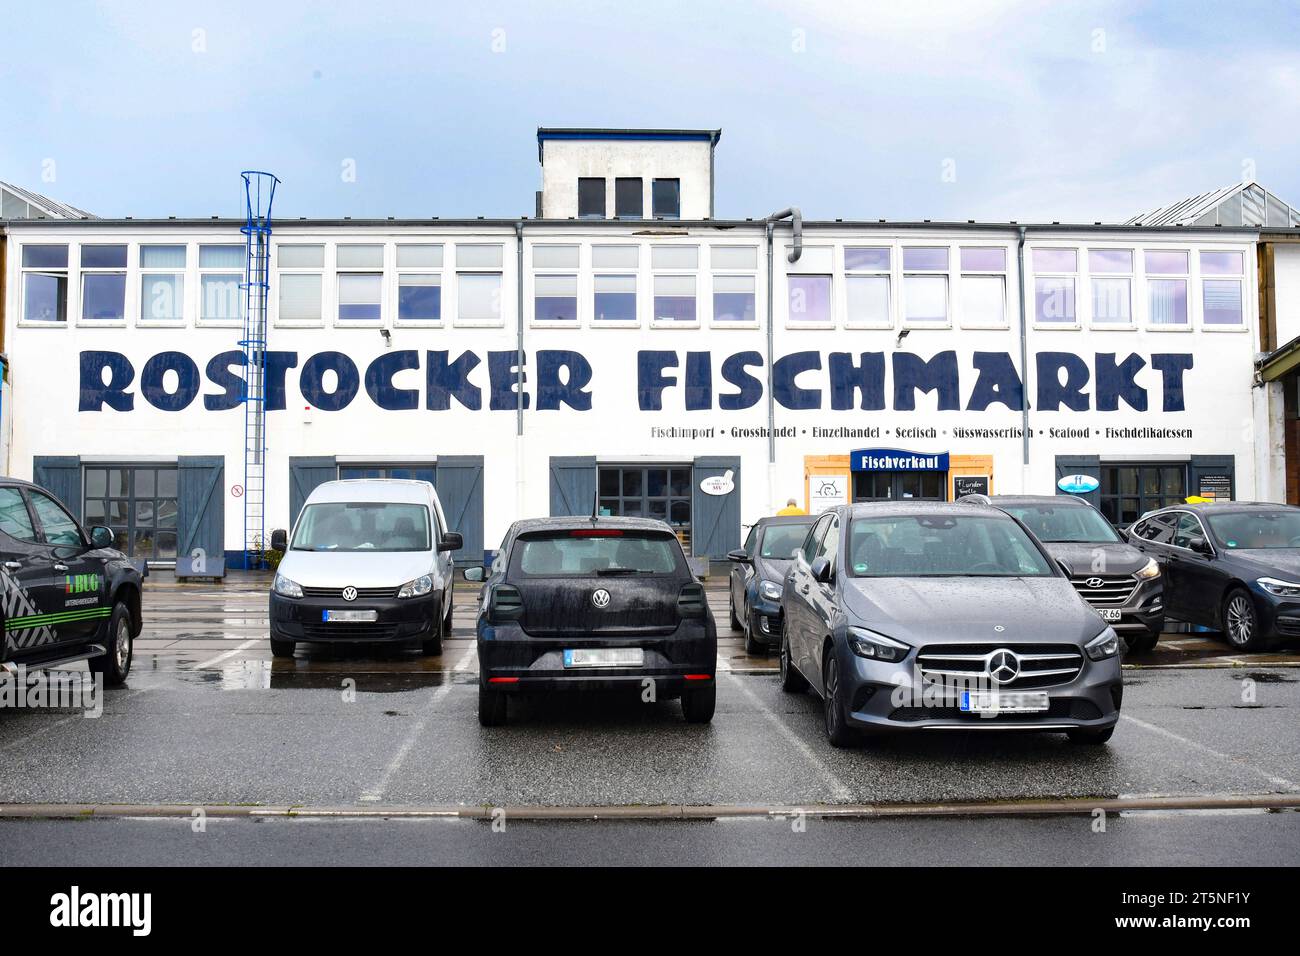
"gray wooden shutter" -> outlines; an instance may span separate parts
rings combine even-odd
[[[1100,456],[1075,456],[1056,456],[1055,460],[1056,470],[1056,479],[1053,483],[1054,494],[1068,494],[1056,487],[1056,482],[1067,475],[1080,474],[1092,476],[1100,482]],[[1085,494],[1074,496],[1081,498],[1096,507],[1100,508],[1100,484],[1096,491]]]
[[[465,546],[452,554],[456,560],[477,564],[483,559],[484,543],[483,456],[438,456],[434,483],[448,523],[448,530],[461,533]]]
[[[80,459],[76,456],[36,456],[33,460],[34,482],[49,491],[64,504],[73,516],[81,521],[83,513],[82,486],[82,475]]]
[[[177,521],[180,533],[177,552],[179,556],[187,556],[200,547],[210,558],[224,558],[224,457],[180,456],[178,460],[178,488]]]
[[[594,512],[597,485],[597,464],[595,456],[580,456],[576,457],[552,456],[550,460],[550,516],[589,516]]]
[[[292,528],[308,496],[319,485],[338,478],[337,463],[335,457],[289,457],[290,485],[288,530]],[[268,515],[268,529],[277,527]]]
[[[729,551],[740,547],[741,522],[740,515],[741,485],[741,461],[739,457],[696,457],[693,468],[692,549],[693,556],[722,560]],[[708,495],[701,490],[700,483],[706,478],[723,475],[727,471],[733,472],[734,489],[726,495]]]

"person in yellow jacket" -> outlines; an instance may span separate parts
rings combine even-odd
[[[794,497],[787,500],[786,506],[778,511],[776,516],[788,516],[807,515],[806,511],[798,506]]]

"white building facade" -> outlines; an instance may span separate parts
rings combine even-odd
[[[1118,524],[1189,495],[1284,500],[1281,470],[1269,461],[1270,401],[1251,381],[1259,349],[1257,229],[1163,227],[709,220],[713,140],[636,140],[632,131],[596,131],[588,161],[574,154],[582,138],[543,139],[543,219],[291,221],[274,225],[267,362],[267,527],[289,527],[310,488],[335,476],[424,476],[437,484],[451,523],[467,536],[461,560],[477,560],[518,517],[603,511],[669,520],[694,556],[719,559],[742,542],[743,526],[795,499],[811,511],[852,500],[956,497],[971,491],[1053,493],[1083,474],[1085,494]],[[6,223],[4,327],[13,393],[9,473],[48,484],[88,523],[110,525],[133,556],[164,563],[197,547],[243,553],[243,425],[240,221],[34,220]],[[638,178],[624,152],[654,159],[642,172],[643,218],[615,217],[616,179]],[[606,216],[579,217],[580,179],[605,179]],[[678,209],[653,208],[655,179],[677,179]]]

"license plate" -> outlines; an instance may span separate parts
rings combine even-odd
[[[1013,713],[1038,712],[1047,710],[1049,705],[1048,695],[1044,693],[1004,693],[963,691],[959,704],[959,709],[964,712],[977,713]]]
[[[1120,609],[1110,608],[1099,608],[1098,611],[1103,621],[1110,623],[1119,623],[1122,619],[1122,613]]]
[[[565,668],[590,667],[641,667],[644,663],[644,653],[642,648],[595,648],[591,649],[565,649],[563,659]]]
[[[322,613],[322,622],[345,623],[352,623],[373,622],[377,621],[377,610],[336,610],[324,609]]]

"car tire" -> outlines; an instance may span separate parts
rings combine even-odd
[[[280,640],[273,637],[269,640],[273,657],[278,658],[290,658],[294,657],[296,649],[296,642],[289,640]]]
[[[421,641],[421,655],[426,656],[438,656],[442,654],[443,631],[445,620],[440,614],[429,637]]]
[[[508,719],[508,699],[505,693],[498,691],[490,690],[480,683],[478,695],[478,719],[481,726],[489,727],[504,726]]]
[[[825,730],[827,738],[831,745],[838,748],[848,747],[856,741],[858,735],[847,725],[839,678],[839,663],[830,646],[823,662],[823,697]]]
[[[125,683],[130,670],[133,657],[133,639],[131,633],[130,612],[124,603],[119,602],[114,605],[108,624],[107,638],[104,642],[107,653],[87,660],[88,669],[94,674],[102,675],[105,686],[120,686]]]
[[[784,692],[793,694],[804,692],[808,686],[806,679],[799,672],[791,660],[788,639],[783,629],[780,646],[780,686]]]
[[[742,624],[737,616],[734,601],[734,594],[729,587],[729,611],[730,627],[732,631],[743,631],[744,629]]]
[[[744,645],[744,649],[747,655],[754,656],[762,656],[766,657],[768,653],[768,647],[765,643],[755,640],[752,634],[752,620],[751,626],[745,629]]]
[[[448,602],[448,606],[445,615],[443,625],[443,635],[448,638],[452,635],[453,622],[454,600],[454,589],[453,596]]]
[[[1114,725],[1101,730],[1091,730],[1081,729],[1068,731],[1067,736],[1070,743],[1078,745],[1102,745],[1109,741],[1114,731]]]
[[[1124,638],[1129,653],[1150,653],[1157,646],[1161,631],[1145,630],[1133,636]]]
[[[709,682],[707,686],[697,688],[684,691],[681,697],[681,703],[684,719],[689,723],[709,723],[714,715],[716,704],[716,680]]]
[[[1257,613],[1249,593],[1244,588],[1234,588],[1225,595],[1221,613],[1224,638],[1235,648],[1241,650],[1259,650],[1265,642],[1260,626]]]

